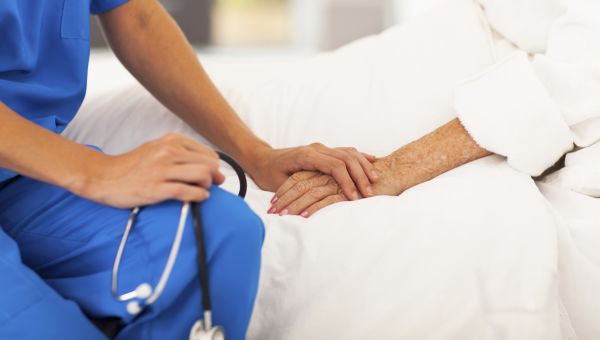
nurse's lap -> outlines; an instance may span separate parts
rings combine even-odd
[[[110,288],[111,271],[119,243],[131,210],[108,207],[76,196],[62,189],[20,176],[0,191],[0,225],[18,244],[25,264],[36,272],[64,297],[78,302],[85,311],[93,317],[118,316],[126,322],[132,318],[126,312],[124,303],[119,303],[112,297]],[[121,294],[135,289],[140,283],[148,282],[154,286],[161,274],[174,238],[181,207],[181,202],[169,201],[142,210],[126,246],[119,274],[119,290]],[[213,223],[205,224],[207,254],[210,267],[211,255],[233,233],[239,233],[241,224],[231,218],[243,219],[253,215],[242,200],[218,188],[213,188],[211,199],[202,205],[203,219],[213,221],[225,221],[216,228]],[[180,253],[167,288],[155,305],[156,309],[167,308],[165,304],[176,299],[180,291],[197,279],[195,234],[189,224],[185,230]],[[247,223],[254,227],[258,223]]]
[[[104,339],[103,335],[97,330],[81,311],[76,304],[61,297],[49,287],[30,269],[21,262],[18,246],[0,229],[0,279],[0,339],[67,339],[71,338],[88,339]]]

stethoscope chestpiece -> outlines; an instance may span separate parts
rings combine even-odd
[[[225,340],[225,336],[224,332],[222,328],[217,326],[206,329],[207,328],[202,319],[195,322],[195,323],[190,332],[189,340]]]

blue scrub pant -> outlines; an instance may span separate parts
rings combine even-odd
[[[190,215],[184,234],[180,252],[165,290],[159,299],[137,316],[127,314],[125,302],[117,302],[111,294],[111,272],[118,245],[131,211],[101,205],[76,196],[62,189],[23,177],[17,177],[0,189],[0,310],[0,339],[102,339],[102,335],[87,319],[119,318],[123,326],[116,339],[187,339],[192,326],[201,316],[201,293],[196,260],[197,256],[194,232]],[[201,205],[209,270],[214,323],[225,328],[229,340],[244,339],[257,291],[260,263],[260,254],[264,233],[262,222],[241,199],[218,188],[212,188],[210,199]],[[170,201],[142,209],[125,249],[119,276],[119,290],[121,294],[135,289],[139,284],[147,282],[155,287],[165,265],[175,234],[181,208],[181,202]]]

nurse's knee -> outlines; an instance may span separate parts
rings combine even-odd
[[[251,252],[260,252],[264,238],[264,226],[261,220],[242,199],[219,188],[213,188],[211,191],[211,197],[206,203],[204,208],[208,218],[208,223],[213,223],[222,235],[227,243],[234,244],[240,250],[245,250]]]

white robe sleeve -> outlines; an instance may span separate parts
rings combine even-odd
[[[525,52],[517,52],[457,87],[455,95],[455,109],[461,122],[480,146],[494,153],[506,156],[510,165],[521,172],[536,176],[551,166],[575,145],[587,147],[600,139],[600,0],[566,0],[564,12],[556,18],[548,30],[545,54],[530,55]],[[511,16],[507,15],[490,21],[500,23],[505,27],[510,27]]]

